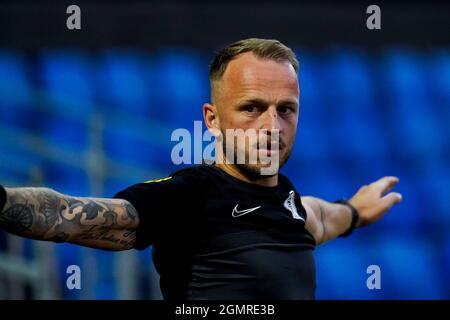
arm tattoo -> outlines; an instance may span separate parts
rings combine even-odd
[[[12,188],[7,190],[7,202],[4,209],[0,214],[0,228],[17,235],[35,239],[62,242],[68,241],[80,244],[86,244],[90,246],[114,249],[127,249],[132,247],[135,241],[135,232],[138,222],[138,215],[133,206],[128,201],[117,199],[81,198],[66,196],[46,188]]]
[[[16,205],[11,207],[3,212],[0,216],[0,224],[4,230],[12,233],[17,234],[23,233],[29,230],[33,223],[33,215],[31,209],[25,205],[21,204]]]

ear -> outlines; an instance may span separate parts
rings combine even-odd
[[[203,115],[205,124],[209,131],[215,136],[217,136],[220,132],[220,121],[218,115],[216,106],[208,103],[203,104]]]

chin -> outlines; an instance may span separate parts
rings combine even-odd
[[[259,164],[238,164],[236,165],[241,172],[247,176],[253,178],[269,178],[277,175],[281,166],[273,168],[270,167],[273,166],[269,163],[270,164],[257,163]],[[267,172],[263,174],[264,169],[269,170],[274,172],[267,173]]]

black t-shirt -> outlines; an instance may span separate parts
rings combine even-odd
[[[315,266],[312,252],[315,246],[314,238],[305,228],[306,212],[294,187],[286,177],[280,174],[278,187],[266,187],[244,182],[229,175],[217,167],[208,165],[200,165],[179,170],[167,178],[136,184],[118,193],[113,197],[127,200],[135,207],[140,217],[135,248],[142,250],[153,244],[153,260],[160,277],[160,283],[163,297],[170,300],[199,299],[315,299]]]

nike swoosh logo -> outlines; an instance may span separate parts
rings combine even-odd
[[[240,211],[237,209],[239,205],[238,203],[234,208],[232,214],[233,217],[239,217],[251,212],[252,212],[260,208],[262,207],[260,206],[259,206],[252,208],[241,210]]]

